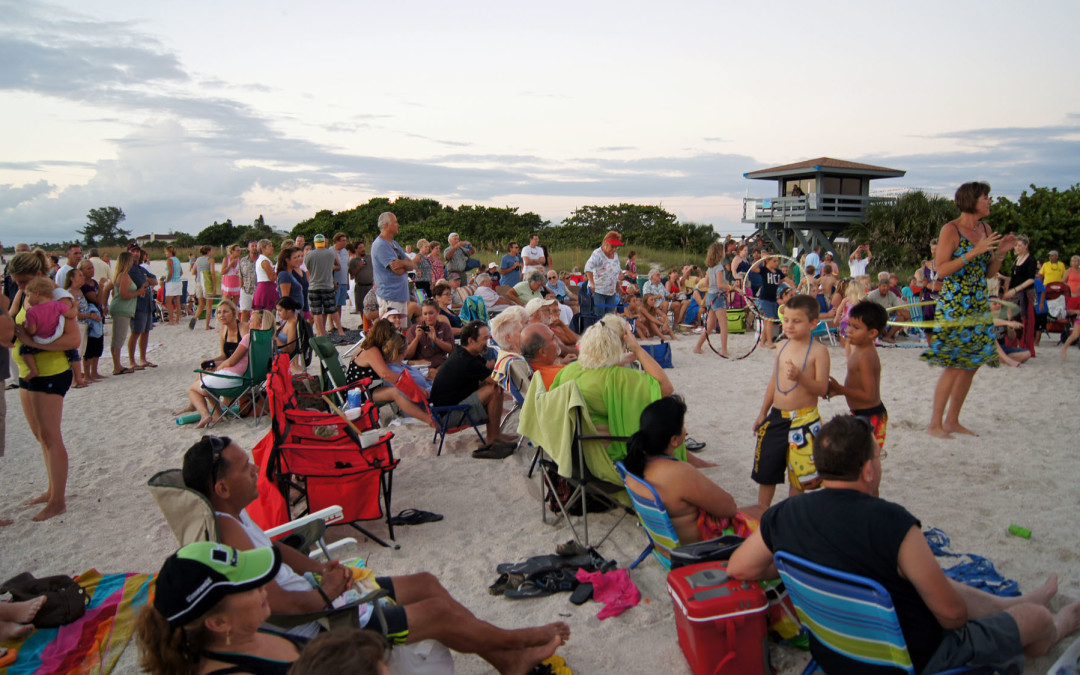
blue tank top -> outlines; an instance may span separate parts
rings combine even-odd
[[[168,258],[172,263],[172,276],[165,281],[169,282],[180,282],[182,279],[182,268],[179,260],[176,256]]]

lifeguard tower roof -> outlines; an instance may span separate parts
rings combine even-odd
[[[905,171],[826,157],[820,158],[744,173],[744,177],[750,179],[773,179],[818,172],[829,172],[833,169],[837,173],[862,175],[881,178],[902,177],[907,173]]]

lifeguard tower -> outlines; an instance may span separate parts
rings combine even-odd
[[[869,203],[894,201],[887,197],[871,197],[869,187],[872,179],[904,177],[905,171],[824,157],[745,173],[744,178],[756,180],[776,180],[776,196],[767,198],[745,198],[742,222],[755,224],[760,235],[779,250],[789,252],[797,245],[801,251],[809,251],[817,244],[824,251],[833,250],[834,241],[850,223],[862,221]]]

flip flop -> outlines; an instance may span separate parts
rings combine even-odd
[[[89,385],[85,383],[81,383],[83,384],[78,384],[72,385],[72,388],[76,389],[85,388]]]
[[[113,373],[113,375],[118,375],[131,374],[135,372],[133,369],[129,368],[122,368],[121,370]]]
[[[189,330],[194,330],[198,320],[198,317],[197,317],[190,319],[190,320],[188,324]]]
[[[147,368],[158,368],[157,364],[152,363],[147,361],[140,364],[142,367]]]
[[[390,519],[390,524],[395,526],[412,525],[417,525],[432,522],[437,522],[443,520],[443,515],[426,511],[410,508],[402,511],[398,514]]]
[[[131,370],[134,371],[140,371],[145,370],[146,366],[136,364],[128,368]]]

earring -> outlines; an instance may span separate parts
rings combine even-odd
[[[226,646],[231,646],[231,631],[227,631],[226,636]]]

